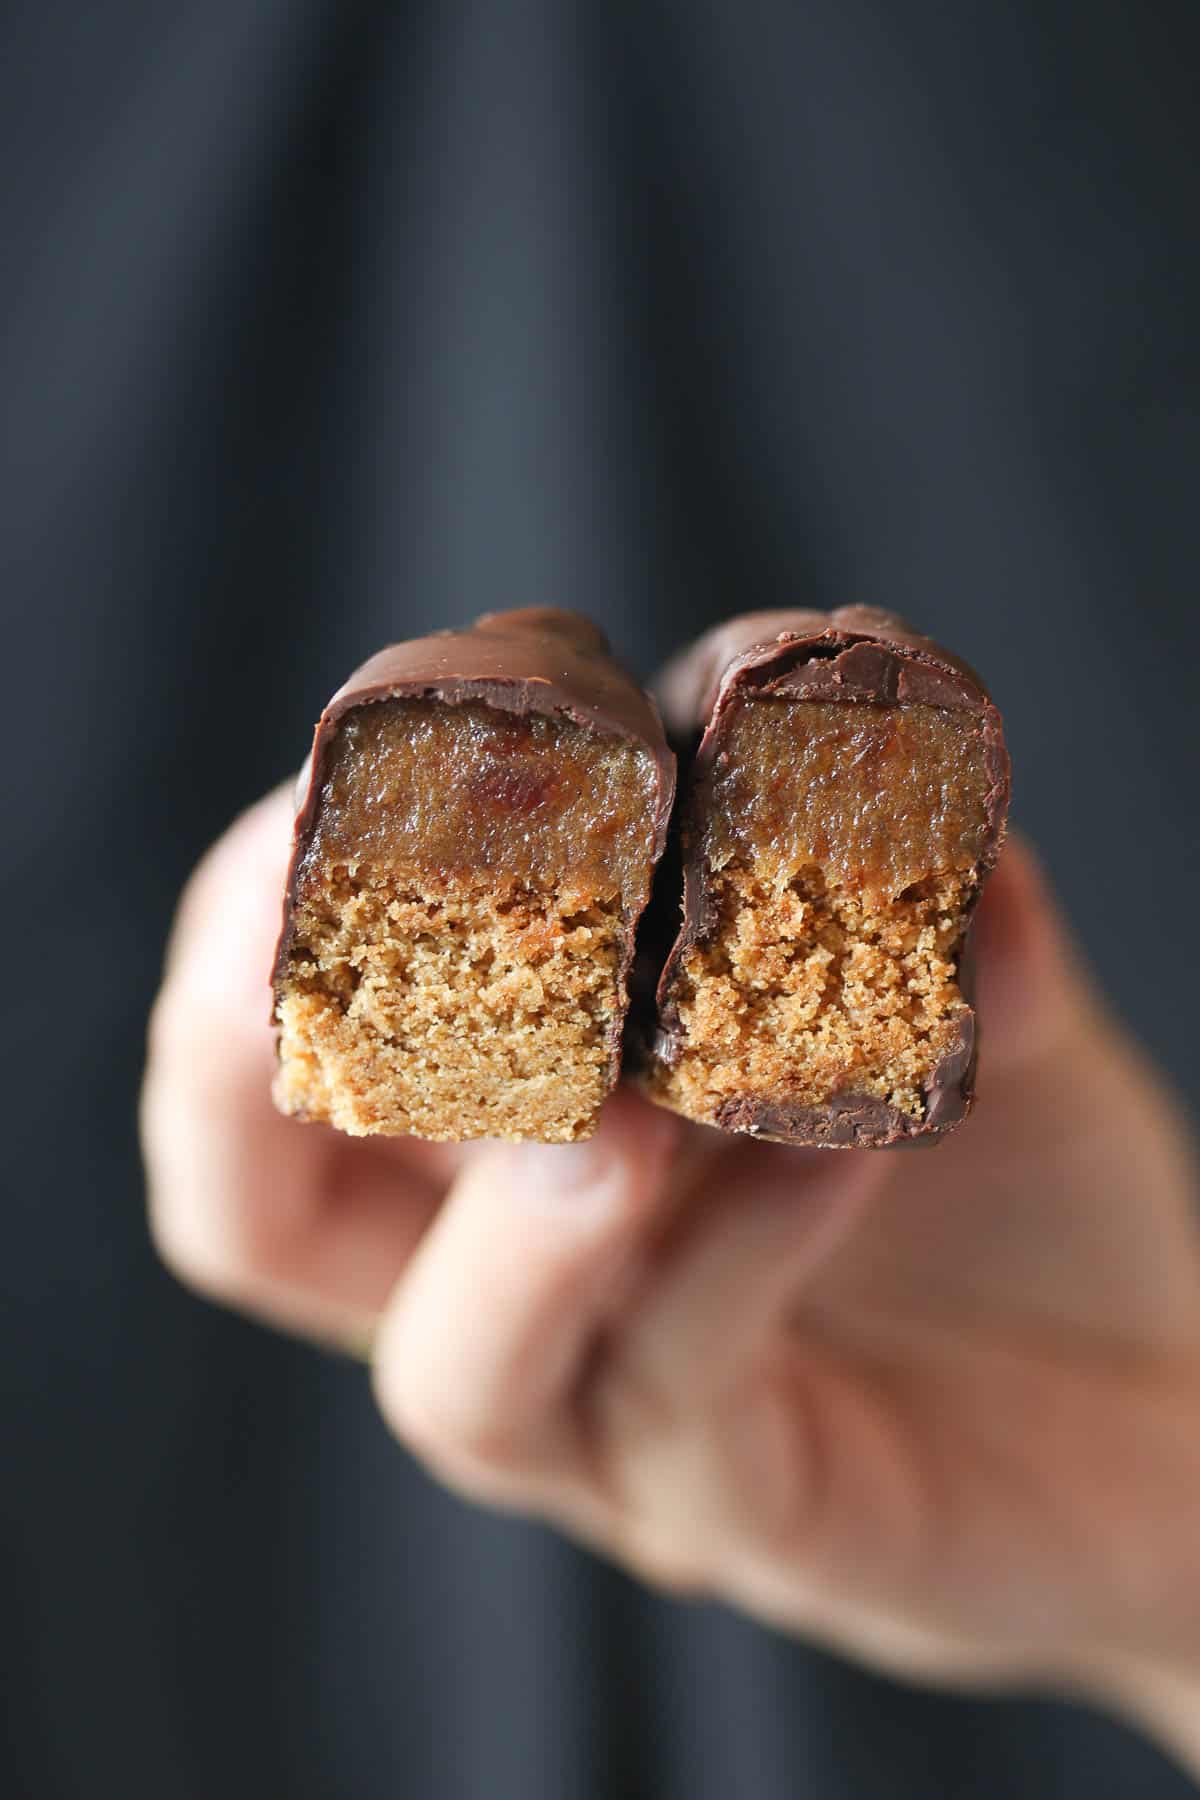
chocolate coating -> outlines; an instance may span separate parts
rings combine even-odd
[[[657,988],[658,1020],[649,1057],[671,1067],[680,1055],[683,1028],[671,998],[673,980],[690,948],[705,936],[713,923],[713,902],[705,881],[705,834],[714,772],[733,709],[748,694],[881,706],[916,704],[975,714],[988,778],[985,844],[977,867],[980,886],[994,865],[1003,839],[1010,788],[1010,765],[999,714],[982,681],[969,666],[886,611],[851,606],[827,613],[801,609],[748,614],[717,627],[665,670],[658,691],[669,726],[682,748],[692,750],[690,798],[679,832],[684,891],[682,925],[662,969]],[[810,1146],[879,1148],[935,1138],[962,1120],[972,1105],[977,1054],[976,1015],[965,1011],[953,1042],[924,1083],[924,1117],[912,1118],[871,1094],[846,1092],[821,1107],[791,1107],[755,1094],[736,1095],[724,1104],[715,1121],[721,1128],[782,1142]],[[960,959],[959,986],[970,1008],[970,934]]]

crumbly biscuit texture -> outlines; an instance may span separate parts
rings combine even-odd
[[[286,1112],[328,1121],[351,1135],[382,1133],[451,1140],[483,1136],[568,1141],[586,1133],[607,1087],[611,1032],[618,1003],[621,924],[619,904],[562,888],[555,893],[461,878],[406,880],[400,874],[361,875],[340,866],[324,873],[320,891],[298,909],[288,989],[277,1008],[281,1032],[276,1101]]]

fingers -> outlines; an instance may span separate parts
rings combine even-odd
[[[323,1127],[302,1125],[276,1113],[269,1092],[274,1062],[268,982],[289,844],[292,803],[282,790],[256,805],[235,824],[200,866],[181,903],[162,991],[154,1010],[142,1104],[142,1129],[152,1233],[165,1260],[187,1284],[287,1327],[340,1342],[361,1343],[435,1206],[442,1182],[432,1146],[379,1146],[350,1143]]]
[[[709,1199],[693,1229],[637,1296],[586,1396],[588,1423],[613,1504],[636,1536],[654,1543],[671,1541],[694,1568],[715,1568],[728,1560],[732,1548],[764,1531],[764,1515],[796,1517],[810,1470],[799,1413],[781,1436],[777,1408],[764,1406],[765,1375],[804,1287],[850,1231],[887,1172],[881,1158],[864,1153],[807,1152],[754,1144],[738,1147],[716,1162],[708,1181]]]
[[[394,1295],[376,1339],[375,1374],[378,1398],[387,1418],[408,1444],[455,1484],[498,1498],[531,1496],[547,1476],[556,1483],[579,1474],[568,1402],[597,1335],[612,1312],[673,1192],[668,1170],[682,1129],[679,1121],[630,1094],[619,1094],[606,1108],[594,1139],[571,1145],[488,1146],[470,1158]]]
[[[399,1284],[376,1339],[375,1380],[379,1404],[398,1435],[443,1478],[475,1498],[544,1512],[654,1581],[690,1587],[729,1560],[730,1544],[761,1532],[763,1507],[776,1514],[804,1482],[803,1431],[777,1432],[778,1408],[745,1407],[759,1358],[772,1353],[796,1294],[851,1224],[885,1173],[878,1157],[791,1152],[760,1145],[731,1146],[624,1095],[609,1106],[596,1139],[576,1147],[491,1148],[471,1160]],[[770,1491],[754,1491],[766,1435],[772,1435]]]
[[[1096,1030],[1102,1021],[1099,998],[1037,856],[1026,840],[1010,833],[998,864],[981,900],[973,932],[973,948],[977,969],[978,1003],[989,1068],[999,1073],[1015,1064],[1031,1064],[1055,1053],[1081,1033]]]
[[[736,1145],[712,1161],[707,1177],[707,1203],[696,1195],[690,1232],[636,1297],[626,1319],[606,1386],[620,1386],[612,1377],[627,1369],[671,1411],[686,1412],[705,1406],[722,1393],[785,1322],[810,1273],[822,1264],[850,1229],[886,1175],[886,1162],[870,1153],[791,1150],[777,1145]]]

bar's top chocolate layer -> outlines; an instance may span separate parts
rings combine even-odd
[[[691,768],[692,803],[680,829],[684,892],[682,925],[658,983],[659,1020],[652,1056],[670,1066],[681,1054],[683,1029],[670,992],[685,954],[714,924],[706,882],[704,828],[713,776],[726,726],[740,702],[760,696],[881,706],[915,704],[975,714],[989,783],[985,797],[986,831],[978,867],[981,881],[994,865],[1003,839],[1010,786],[1010,766],[1000,716],[981,679],[970,666],[889,613],[869,607],[846,607],[827,613],[805,609],[765,611],[743,615],[717,626],[666,667],[656,688],[673,738],[694,752]],[[791,1108],[750,1095],[734,1097],[724,1107],[719,1125],[779,1141],[880,1147],[934,1135],[961,1120],[970,1105],[976,1050],[975,1016],[966,1010],[954,1045],[935,1067],[927,1083],[925,1118],[916,1120],[870,1095],[845,1094],[825,1109]]]
[[[657,773],[652,852],[657,859],[666,840],[674,794],[675,764],[656,705],[612,656],[602,631],[581,615],[553,608],[530,608],[484,615],[469,627],[388,646],[367,660],[335,693],[317,721],[311,753],[300,778],[292,850],[275,971],[279,980],[287,950],[289,908],[301,864],[315,826],[326,776],[329,753],[343,717],[356,708],[391,699],[433,698],[450,704],[476,702],[516,715],[540,714],[568,719],[586,728],[636,744],[652,758]]]
[[[721,715],[736,698],[750,691],[802,698],[874,702],[878,704],[917,703],[989,714],[988,735],[1001,747],[997,775],[1008,778],[999,716],[980,677],[968,664],[912,629],[896,615],[871,607],[851,606],[827,613],[809,609],[781,609],[745,614],[716,626],[666,667],[655,687],[671,734],[685,741],[702,729],[709,735],[719,724]]]

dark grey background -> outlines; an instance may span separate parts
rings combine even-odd
[[[1182,1796],[1187,1784],[1115,1724],[1050,1706],[909,1693],[711,1609],[661,1604],[533,1528],[493,1521],[439,1495],[383,1434],[360,1373],[190,1300],[154,1266],[144,1229],[132,1120],[143,1027],[173,898],[192,860],[235,810],[299,761],[318,706],[351,665],[385,639],[515,602],[590,608],[643,668],[720,613],[781,602],[894,604],[981,665],[1010,717],[1020,821],[1040,842],[1106,981],[1127,1015],[1197,1098],[1195,592],[1200,444],[1198,10],[1149,0],[815,0],[792,6],[695,0],[435,0],[411,7],[336,0],[43,0],[0,10],[0,536],[5,612],[5,1251],[0,1269],[1,1792],[41,1797],[446,1796],[448,1800],[775,1796]]]

